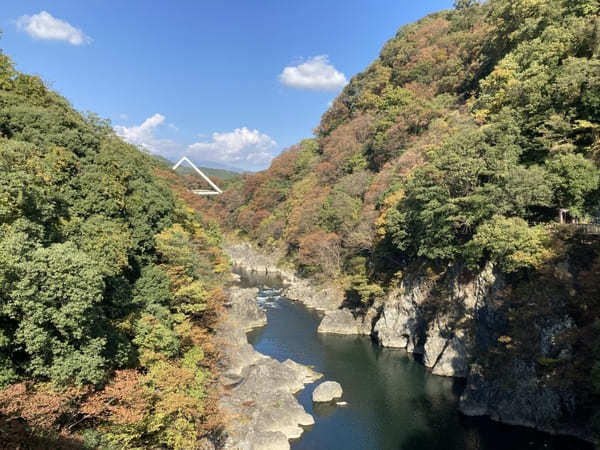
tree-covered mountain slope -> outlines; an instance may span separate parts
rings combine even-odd
[[[531,225],[555,221],[560,209],[568,209],[570,216],[586,222],[598,217],[598,180],[600,93],[598,6],[596,1],[519,1],[492,0],[480,5],[475,2],[460,2],[455,10],[434,14],[403,28],[384,46],[378,59],[364,72],[355,76],[323,117],[314,139],[306,140],[279,156],[268,170],[249,177],[241,191],[233,190],[221,198],[218,208],[229,208],[227,221],[260,242],[284,241],[298,251],[298,261],[310,271],[321,264],[310,249],[316,233],[341,247],[346,256],[373,249],[383,239],[389,248],[405,259],[424,257],[437,261],[467,256],[475,265],[485,254],[499,260],[508,269],[529,266],[544,255],[533,246],[521,260],[508,249],[494,249],[485,243],[489,233],[500,233],[507,228],[521,229],[537,243],[543,233]],[[512,227],[508,217],[519,227]]]
[[[443,11],[401,28],[366,70],[354,77],[324,115],[312,139],[305,140],[276,157],[269,169],[250,176],[218,198],[205,201],[205,209],[229,228],[265,247],[281,247],[302,272],[322,280],[337,279],[346,290],[347,298],[367,306],[390,300],[390,292],[407,286],[409,278],[421,274],[429,282],[431,302],[422,307],[424,317],[439,317],[442,311],[457,311],[457,300],[448,295],[449,274],[464,266],[457,279],[473,277],[490,264],[506,283],[497,292],[493,303],[503,321],[485,346],[475,337],[469,363],[478,363],[487,376],[499,380],[501,371],[519,358],[546,391],[571,404],[556,407],[570,420],[578,420],[589,438],[600,396],[600,297],[597,293],[600,262],[598,237],[575,225],[555,226],[560,213],[568,222],[594,223],[600,214],[600,6],[596,0],[460,0],[453,10]],[[550,336],[564,347],[549,352],[543,344],[548,327],[559,319],[569,324]],[[517,375],[507,369],[502,375],[506,382]],[[544,427],[531,418],[521,422]],[[451,336],[463,335],[450,329]]]
[[[91,114],[81,115],[63,98],[46,88],[39,78],[17,72],[8,57],[0,53],[0,421],[0,441],[11,448],[59,448],[85,444],[92,448],[193,448],[201,437],[217,426],[210,372],[215,353],[208,334],[223,294],[221,287],[229,267],[220,250],[220,232],[177,197],[164,180],[154,174],[163,166],[117,137],[109,125]],[[175,179],[168,182],[181,188],[182,181]]]

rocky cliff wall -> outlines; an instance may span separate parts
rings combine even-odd
[[[240,244],[226,251],[235,263],[247,268],[280,274],[289,285],[284,295],[326,312],[318,331],[326,333],[371,335],[381,346],[401,348],[420,357],[424,365],[437,375],[466,378],[466,387],[461,397],[459,407],[464,414],[474,416],[488,416],[496,421],[536,428],[551,433],[572,435],[585,439],[591,435],[584,421],[576,421],[575,386],[567,380],[557,379],[539,363],[540,359],[569,358],[570,350],[559,337],[575,325],[562,298],[557,297],[551,305],[527,304],[516,307],[506,298],[511,289],[509,281],[490,264],[474,275],[458,263],[439,274],[417,269],[406,274],[396,288],[390,289],[384,300],[367,308],[351,309],[343,307],[343,292],[331,286],[320,288],[297,276],[293,271],[279,268],[249,244]],[[524,336],[519,345],[511,336],[516,330]]]
[[[392,289],[380,307],[378,317],[374,323],[372,335],[382,346],[404,348],[410,352],[422,355],[423,364],[438,375],[466,378],[466,387],[460,399],[459,408],[467,416],[486,416],[504,423],[530,427],[555,434],[566,434],[589,440],[591,434],[585,420],[578,420],[576,400],[577,384],[548,369],[547,365],[564,358],[572,358],[572,350],[563,338],[576,325],[569,315],[566,299],[559,294],[546,304],[545,296],[537,297],[535,292],[528,293],[527,298],[515,302],[515,297],[520,297],[506,277],[489,265],[474,275],[458,263],[440,275],[431,276],[415,273],[407,275],[396,289]]]

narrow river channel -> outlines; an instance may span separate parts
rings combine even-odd
[[[381,348],[366,337],[317,334],[321,313],[307,308],[302,304],[279,296],[277,289],[264,289],[265,285],[277,288],[278,280],[252,277],[242,273],[244,285],[260,287],[258,302],[266,311],[268,324],[249,333],[248,341],[260,352],[281,361],[288,359],[310,366],[324,375],[322,379],[308,386],[298,394],[298,399],[308,413],[315,418],[315,425],[306,429],[301,438],[291,443],[292,449],[346,450],[355,449],[457,450],[584,449],[589,447],[576,440],[552,436],[527,429],[499,424],[486,419],[475,419],[462,416],[457,409],[458,397],[462,388],[461,382],[450,378],[434,376],[403,350]],[[342,385],[347,406],[313,405],[311,398],[314,389],[322,380],[336,380]]]

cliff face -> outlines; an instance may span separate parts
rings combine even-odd
[[[567,209],[583,222],[597,216],[600,196],[600,56],[599,3],[591,0],[490,0],[457,2],[455,10],[436,13],[401,29],[383,48],[378,58],[363,72],[354,77],[324,115],[314,135],[279,155],[268,170],[247,177],[240,189],[226,191],[208,207],[222,216],[223,223],[263,248],[275,248],[304,275],[311,276],[327,287],[317,290],[288,270],[292,284],[287,294],[325,312],[319,332],[371,334],[383,345],[404,348],[419,355],[434,374],[467,378],[468,387],[461,405],[466,414],[485,414],[502,421],[592,437],[589,427],[600,422],[600,304],[597,290],[600,273],[600,241],[555,223],[557,211]],[[252,262],[256,267],[267,268],[271,263]]]
[[[504,286],[503,276],[495,272],[490,264],[476,276],[465,273],[463,267],[454,267],[442,276],[424,276],[412,274],[403,279],[398,288],[391,290],[381,308],[381,314],[373,329],[374,336],[383,346],[403,348],[410,352],[423,355],[423,362],[435,374],[447,376],[466,377],[468,373],[468,367],[475,343],[475,337],[473,332],[484,317],[487,301],[490,295]]]
[[[543,289],[534,282],[529,301],[514,302],[515,281],[509,279],[490,263],[475,275],[459,263],[437,275],[426,269],[414,268],[381,300],[368,307],[349,308],[345,307],[343,293],[330,286],[319,286],[288,269],[280,269],[267,254],[243,243],[227,246],[229,255],[239,266],[259,272],[279,273],[288,285],[284,294],[311,307],[324,310],[325,315],[317,331],[324,333],[371,335],[381,346],[405,349],[414,354],[436,375],[465,378],[466,385],[458,407],[467,416],[487,416],[503,423],[521,425],[559,434],[568,434],[587,439],[591,436],[587,414],[578,409],[577,383],[568,377],[561,377],[552,367],[559,361],[572,362],[577,358],[566,336],[577,327],[569,313],[569,299],[557,290],[551,301],[542,303],[537,296]],[[554,279],[559,279],[564,291],[571,291],[575,277],[570,271],[568,263],[555,267]]]
[[[567,309],[564,299],[556,298],[549,314],[537,314],[534,320],[514,318],[515,313],[505,300],[507,281],[491,264],[475,275],[471,275],[458,265],[437,278],[413,274],[402,281],[398,287],[390,292],[380,308],[380,314],[373,327],[373,335],[382,346],[404,348],[410,352],[422,355],[423,362],[434,374],[466,378],[466,388],[460,399],[460,410],[467,415],[478,416],[485,415],[504,423],[527,426],[550,432],[586,437],[590,435],[585,423],[577,420],[576,387],[571,381],[550,376],[545,365],[555,360],[573,357],[571,348],[560,339],[576,326]],[[509,335],[514,327],[521,327],[527,334],[527,352],[522,352]],[[536,304],[529,304],[530,309],[536,308]]]

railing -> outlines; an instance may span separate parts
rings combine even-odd
[[[571,223],[563,224],[555,223],[551,223],[546,225],[550,231],[557,231],[561,229],[565,229],[574,230],[579,233],[589,235],[600,235],[600,223],[591,223],[587,224],[577,223]]]

